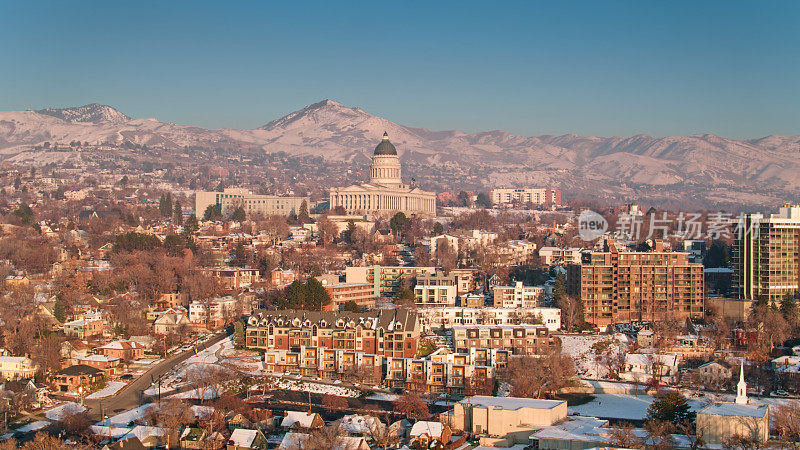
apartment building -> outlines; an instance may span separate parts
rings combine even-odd
[[[223,297],[211,299],[207,301],[194,301],[190,303],[188,313],[189,321],[195,325],[202,325],[211,328],[215,328],[223,326],[227,321],[231,320],[237,316],[238,304],[238,300],[232,296],[227,296]]]
[[[63,327],[66,337],[71,338],[85,339],[102,335],[106,325],[105,321],[103,319],[94,317],[85,317],[65,323]]]
[[[238,188],[226,188],[221,192],[195,191],[195,214],[198,218],[202,218],[207,208],[212,205],[218,205],[223,215],[228,217],[239,207],[243,208],[248,215],[255,214],[265,216],[276,215],[287,216],[299,213],[303,202],[309,207],[310,201],[308,197],[254,194],[249,190]]]
[[[457,285],[457,295],[462,296],[476,290],[477,284],[478,269],[452,269],[449,274],[455,276]]]
[[[462,362],[458,363],[440,359],[436,360],[427,358],[387,358],[385,383],[388,387],[403,389],[416,392],[445,393],[457,395],[490,395],[493,389],[496,373],[496,368],[489,366],[478,366]]]
[[[557,189],[543,188],[499,188],[491,190],[491,200],[494,205],[499,205],[515,203],[532,203],[538,205],[561,205],[561,191]]]
[[[229,290],[238,290],[249,286],[262,280],[260,271],[258,269],[234,267],[224,267],[220,268],[205,268],[199,269],[204,276],[213,277],[218,279],[224,289]]]
[[[521,324],[517,325],[487,325],[453,326],[453,342],[455,351],[461,353],[468,353],[470,349],[479,348],[511,351],[515,355],[535,355],[549,349],[555,348],[561,343],[557,338],[550,336],[548,328],[542,325]]]
[[[297,351],[301,346],[348,350],[393,357],[413,357],[416,353],[421,329],[416,313],[404,309],[382,310],[360,313],[323,311],[319,312],[287,310],[271,311],[256,311],[248,320],[246,331],[246,342],[248,347],[267,350],[278,349]]]
[[[370,283],[373,287],[374,296],[377,297],[394,295],[400,289],[401,281],[405,279],[411,279],[426,275],[435,273],[435,267],[395,266],[388,266],[372,265],[374,266],[348,267],[345,270],[346,283]]]
[[[522,282],[516,282],[514,286],[493,286],[494,304],[495,308],[524,308],[528,309],[537,307],[542,299],[544,292],[544,287],[536,286],[524,286]]]
[[[438,306],[442,307],[451,306],[455,306],[458,292],[458,283],[455,275],[446,275],[440,272],[433,274],[427,274],[417,277],[417,283],[415,289],[415,302],[418,307],[425,307]]]
[[[342,283],[328,284],[322,283],[331,298],[331,303],[325,306],[325,310],[334,311],[338,311],[347,302],[352,301],[362,308],[370,308],[374,307],[376,298],[374,294],[373,284],[367,283]]]
[[[602,251],[583,252],[581,266],[571,266],[568,272],[568,292],[581,298],[584,304],[584,317],[587,322],[602,327],[617,323],[661,320],[669,316],[679,319],[703,317],[704,307],[704,276],[702,264],[690,263],[688,252],[665,252],[659,241],[652,252],[620,252],[611,240],[607,240]]]
[[[524,308],[465,307],[434,307],[432,308],[418,308],[417,312],[423,331],[432,330],[441,328],[448,329],[457,326],[482,325],[514,325],[522,323],[533,324],[542,324],[552,332],[561,328],[561,310],[557,308],[544,307]]]
[[[276,349],[266,350],[264,356],[264,370],[275,373],[287,373],[311,377],[318,377],[333,380],[356,381],[366,383],[382,383],[385,359],[383,355],[370,354],[359,351],[308,346],[302,346],[296,351],[284,349]]]
[[[732,250],[732,258],[734,267],[733,284],[739,298],[756,301],[759,297],[767,298],[771,303],[779,303],[787,294],[800,292],[800,205],[784,205],[777,214],[772,214],[767,218],[760,214],[745,214],[739,229],[734,229],[734,242]]]
[[[564,264],[579,264],[581,261],[581,253],[582,249],[577,247],[558,247],[546,246],[539,249],[538,253],[544,265],[550,266]]]

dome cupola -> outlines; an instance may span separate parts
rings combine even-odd
[[[389,140],[387,132],[384,132],[382,140],[376,147],[374,151],[374,155],[397,155],[397,151],[395,147]]]

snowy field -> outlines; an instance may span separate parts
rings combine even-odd
[[[106,386],[102,389],[95,392],[85,397],[88,399],[96,399],[108,397],[114,395],[126,385],[126,383],[118,381],[109,381]]]
[[[32,422],[16,429],[15,432],[20,433],[25,433],[33,431],[39,430],[48,426],[52,422],[48,421],[41,420],[41,421]]]
[[[45,412],[45,417],[48,419],[57,421],[78,413],[86,411],[85,407],[73,402],[68,402],[51,409]]]
[[[277,389],[282,389],[295,391],[308,392],[316,394],[327,394],[345,397],[357,397],[361,394],[358,390],[341,386],[297,380],[293,380],[281,378],[276,380],[273,386]],[[253,386],[251,389],[255,391],[260,390],[259,386]]]
[[[611,418],[629,420],[642,420],[646,416],[648,408],[655,398],[650,395],[605,394],[596,394],[590,402],[580,405],[568,407],[569,413],[577,413],[583,416],[591,416],[603,418]],[[690,399],[689,403],[692,410],[696,411],[707,405],[707,402]]]
[[[608,370],[596,361],[597,355],[592,346],[602,341],[609,341],[616,352],[623,351],[627,351],[628,343],[628,338],[623,334],[616,334],[612,335],[558,335],[562,343],[562,353],[566,354],[572,357],[575,363],[576,369],[579,375],[594,378],[605,378],[608,374]]]

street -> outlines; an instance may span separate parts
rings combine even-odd
[[[87,409],[87,413],[92,421],[101,421],[104,415],[111,416],[119,412],[133,408],[144,403],[144,396],[143,391],[150,387],[152,380],[156,380],[173,368],[195,354],[195,349],[193,348],[170,357],[158,363],[112,396],[102,399],[85,399],[84,403]],[[198,353],[228,337],[227,329],[197,347]]]

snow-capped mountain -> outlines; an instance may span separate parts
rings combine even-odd
[[[84,122],[87,123],[108,123],[119,124],[127,122],[130,118],[118,110],[110,106],[93,103],[84,106],[59,109],[47,108],[36,111],[38,113],[56,117],[72,123]]]
[[[132,119],[111,107],[94,104],[76,108],[0,112],[0,157],[13,158],[22,151],[30,155],[32,147],[46,141],[66,143],[75,140],[94,144],[130,142],[169,149],[191,146],[233,151],[243,148],[300,155],[319,155],[328,160],[365,163],[385,130],[404,160],[414,165],[417,177],[424,177],[443,186],[459,182],[478,169],[480,175],[466,183],[481,188],[516,185],[556,185],[569,192],[627,198],[645,195],[667,199],[671,197],[702,199],[711,202],[757,204],[797,201],[800,185],[800,136],[771,136],[743,141],[729,139],[709,134],[657,138],[644,135],[628,137],[604,137],[575,135],[523,137],[496,130],[471,134],[459,131],[436,131],[407,127],[331,100],[323,100],[252,130],[220,129],[213,130],[160,122],[154,119]],[[451,169],[450,178],[441,171],[442,167]]]

